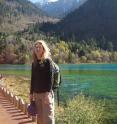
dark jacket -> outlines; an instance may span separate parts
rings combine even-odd
[[[49,92],[52,88],[52,80],[51,82],[52,70],[50,65],[50,61],[49,59],[45,59],[41,64],[40,60],[38,60],[32,63],[31,79],[31,81],[30,94],[34,93],[32,92],[40,93],[45,92]]]

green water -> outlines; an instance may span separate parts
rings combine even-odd
[[[63,76],[63,82],[61,87],[61,89],[62,87],[64,92],[68,92],[67,94],[73,95],[71,94],[77,94],[79,92],[84,92],[84,93],[99,97],[114,99],[116,99],[117,97],[117,71],[112,71],[94,70],[96,71],[88,70],[84,70],[83,72],[83,69],[80,73],[80,71],[69,71],[71,72],[63,71],[64,78]]]
[[[109,112],[108,117],[110,120],[109,124],[117,124],[117,64],[78,64],[80,65],[72,64],[67,64],[63,65],[60,65],[62,76],[62,83],[60,89],[60,100],[63,101],[68,102],[66,101],[70,99],[74,96],[77,95],[81,92],[87,96],[91,96],[95,98],[95,99],[99,99],[106,102],[106,108],[108,112]],[[6,74],[21,75],[30,76],[30,69],[31,69],[30,65],[0,65],[0,73]]]
[[[75,95],[80,92],[83,92],[92,96],[103,98],[113,99],[117,99],[117,64],[82,64],[78,65],[74,64],[67,64],[63,65],[60,65],[62,76],[62,82],[61,87],[60,89],[62,94],[61,95],[64,93],[67,97]],[[30,69],[31,69],[30,65],[0,65],[0,73],[7,74],[17,75],[30,76]]]
[[[61,90],[61,93],[64,93],[70,96],[74,95],[80,92],[84,92],[85,93],[93,96],[105,98],[112,99],[117,99],[117,64],[82,64],[78,65],[74,64],[66,64],[64,65],[60,65],[62,76],[62,82],[60,90]],[[30,76],[30,69],[31,69],[30,65],[0,65],[0,73],[6,74],[21,75],[26,76]]]

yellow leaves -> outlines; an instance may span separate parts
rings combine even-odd
[[[53,54],[56,55],[57,54],[58,56],[59,52],[59,50],[60,49],[56,48],[53,50]]]
[[[101,56],[100,52],[97,50],[95,51],[91,51],[92,56],[94,56],[94,58],[100,58]]]
[[[56,43],[52,51],[54,52],[52,52],[53,54],[52,55],[54,60],[60,63],[64,63],[67,62],[69,54],[69,50],[70,52],[68,44],[63,41],[58,42],[60,43]]]

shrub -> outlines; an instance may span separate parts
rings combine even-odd
[[[84,97],[84,95],[80,94],[82,95],[77,96],[72,100],[68,102],[67,107],[56,107],[55,116],[56,114],[56,124],[104,124],[104,115],[105,113],[104,108],[102,104],[102,102],[93,100],[92,98],[88,98]]]

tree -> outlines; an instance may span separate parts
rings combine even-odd
[[[108,41],[106,44],[106,49],[110,51],[113,51],[114,46],[113,46],[112,42]]]

